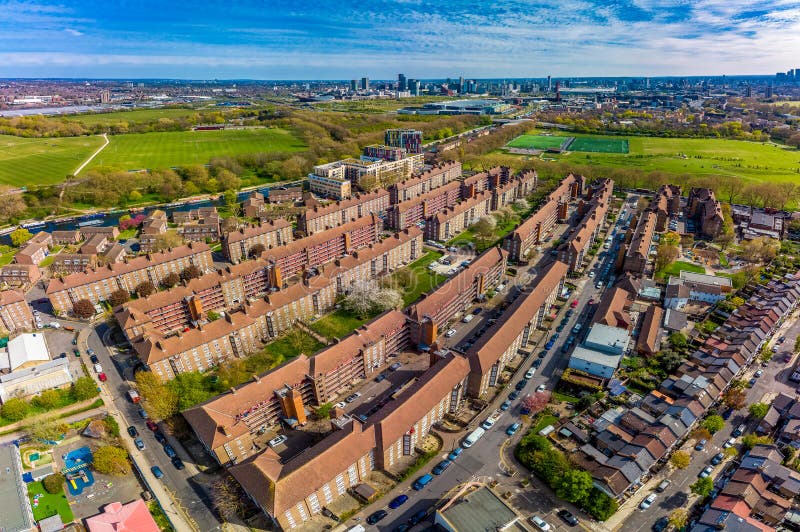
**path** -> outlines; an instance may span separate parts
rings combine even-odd
[[[102,136],[105,142],[74,171],[73,175],[77,176],[106,146],[110,143],[107,137],[107,134],[103,133]]]

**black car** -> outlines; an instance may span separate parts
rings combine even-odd
[[[139,434],[138,431],[135,426],[129,426],[127,429],[128,434],[133,438],[138,437]]]
[[[512,400],[516,400],[519,396],[520,395],[519,391],[514,391],[510,393],[508,399],[514,401]]]
[[[377,523],[383,519],[388,515],[387,511],[383,510],[379,510],[367,517],[366,522],[371,525],[373,525]]]
[[[473,310],[473,315],[477,315],[481,313],[483,310],[483,308],[482,307],[478,307]]]
[[[662,532],[668,527],[669,523],[669,519],[666,517],[660,517],[655,523],[652,527],[653,532]]]
[[[578,519],[569,511],[565,509],[561,509],[557,514],[560,518],[570,525],[575,527],[579,523]]]
[[[427,510],[420,510],[413,516],[411,518],[408,522],[409,526],[413,526],[425,520],[427,516]]]
[[[527,383],[528,382],[524,380],[520,380],[515,386],[516,391],[520,391],[524,388]]]
[[[99,363],[99,359],[96,355],[92,355],[91,354],[90,359],[93,364],[95,364]]]
[[[532,364],[533,367],[535,368],[539,368],[541,365],[543,361],[543,359],[539,359],[537,358]]]
[[[166,439],[164,433],[159,430],[153,432],[156,440],[162,445],[166,443]]]
[[[173,465],[177,470],[181,470],[185,467],[182,461],[179,457],[176,456],[171,459],[171,461]]]

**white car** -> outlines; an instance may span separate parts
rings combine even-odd
[[[536,368],[531,367],[525,374],[525,378],[527,379],[531,379],[534,376]]]
[[[530,519],[531,523],[541,530],[546,532],[550,530],[551,526],[544,520],[537,516],[531,516]]]
[[[655,501],[658,495],[654,494],[650,494],[649,496],[644,499],[640,505],[640,509],[644,510],[648,509]]]
[[[588,275],[589,278],[593,278],[595,277],[595,273],[594,271],[590,271]]]
[[[95,372],[99,374],[104,372],[103,371],[102,366],[99,364],[94,364],[94,368]]]
[[[445,334],[446,337],[449,338],[455,335],[457,331],[454,329],[449,329]]]
[[[343,401],[340,402],[335,405],[335,406],[339,408],[344,408],[346,407],[346,403]]]
[[[536,388],[536,392],[539,393],[544,392],[546,388],[545,384],[541,384]]]
[[[723,445],[723,449],[726,449],[733,446],[736,442],[736,439],[734,438],[729,438]]]

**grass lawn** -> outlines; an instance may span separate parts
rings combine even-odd
[[[117,238],[118,241],[125,240],[136,237],[137,233],[138,233],[138,229],[134,228],[129,228],[131,229],[122,230]]]
[[[446,276],[434,273],[426,268],[429,264],[443,256],[443,252],[432,251],[409,265],[408,269],[411,274],[411,282],[406,285],[402,286],[404,305],[409,305],[417,300],[422,294],[431,290],[446,280]]]
[[[564,402],[575,403],[579,402],[579,398],[569,395],[558,392],[553,392],[552,395],[554,399]]]
[[[555,416],[549,415],[543,415],[539,417],[538,416],[536,425],[532,429],[533,433],[536,434],[541,430],[549,425],[555,424],[559,420]]]
[[[69,116],[63,118],[68,121],[79,122],[87,126],[100,125],[108,125],[117,124],[123,122],[133,123],[148,122],[164,118],[176,118],[190,116],[197,113],[198,110],[182,108],[159,108],[157,109],[139,109],[127,111],[118,111],[106,113],[89,113]]]
[[[53,138],[24,138],[0,134],[0,183],[17,187],[61,183],[67,175],[72,174],[87,157],[103,144],[103,138],[96,136]]]
[[[117,135],[109,137],[110,143],[88,166],[86,170],[100,166],[109,166],[124,170],[163,168],[182,165],[208,163],[214,156],[234,155],[242,153],[275,152],[293,152],[305,150],[306,146],[289,131],[276,128],[262,129],[202,131],[158,132],[152,133]]]
[[[544,150],[554,148],[560,148],[566,140],[564,136],[547,135],[525,134],[514,139],[507,144],[508,147],[527,149],[533,149]]]
[[[41,267],[47,267],[53,263],[55,259],[57,254],[62,250],[64,246],[56,246],[51,249],[49,255],[38,265]]]
[[[58,494],[48,494],[40,481],[27,484],[28,494],[33,512],[34,519],[38,521],[54,515],[59,514],[63,523],[71,523],[74,519],[74,515],[70,507],[62,486],[62,492]],[[38,506],[34,508],[34,496],[40,494]]]
[[[648,171],[660,171],[679,174],[735,176],[754,181],[791,182],[800,183],[800,150],[789,148],[784,148],[774,144],[724,139],[673,138],[584,135],[568,132],[552,132],[556,136],[582,138],[605,138],[628,141],[629,153],[591,153],[575,151],[565,155],[548,154],[549,158],[579,164],[606,167],[632,167]],[[540,131],[529,131],[529,135],[538,135]],[[513,140],[508,146],[515,146]]]
[[[11,263],[15,254],[18,250],[15,248],[0,254],[0,267]]]
[[[303,338],[301,342],[296,341],[288,335],[286,335],[266,345],[263,349],[263,352],[275,358],[275,365],[278,365],[289,359],[296,357],[302,352],[309,356],[325,346],[308,334],[298,330],[297,334],[302,333]]]
[[[325,316],[309,325],[315,331],[328,338],[342,338],[353,332],[357,328],[370,319],[362,319],[355,316],[347,310],[339,309],[332,313]]]
[[[721,266],[726,268],[730,266],[727,256],[724,252],[720,252],[719,255],[719,261]]]
[[[591,137],[578,137],[566,148],[570,151],[606,153],[629,153],[629,144],[627,140],[623,138],[599,136]]]
[[[703,274],[705,273],[705,268],[699,265],[693,263],[682,261],[675,261],[661,271],[656,273],[656,277],[660,279],[665,279],[671,276],[679,276],[681,271],[686,271]]]

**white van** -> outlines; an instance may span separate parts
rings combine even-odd
[[[462,447],[468,448],[475,444],[485,433],[484,429],[479,427],[469,434],[462,443]]]

